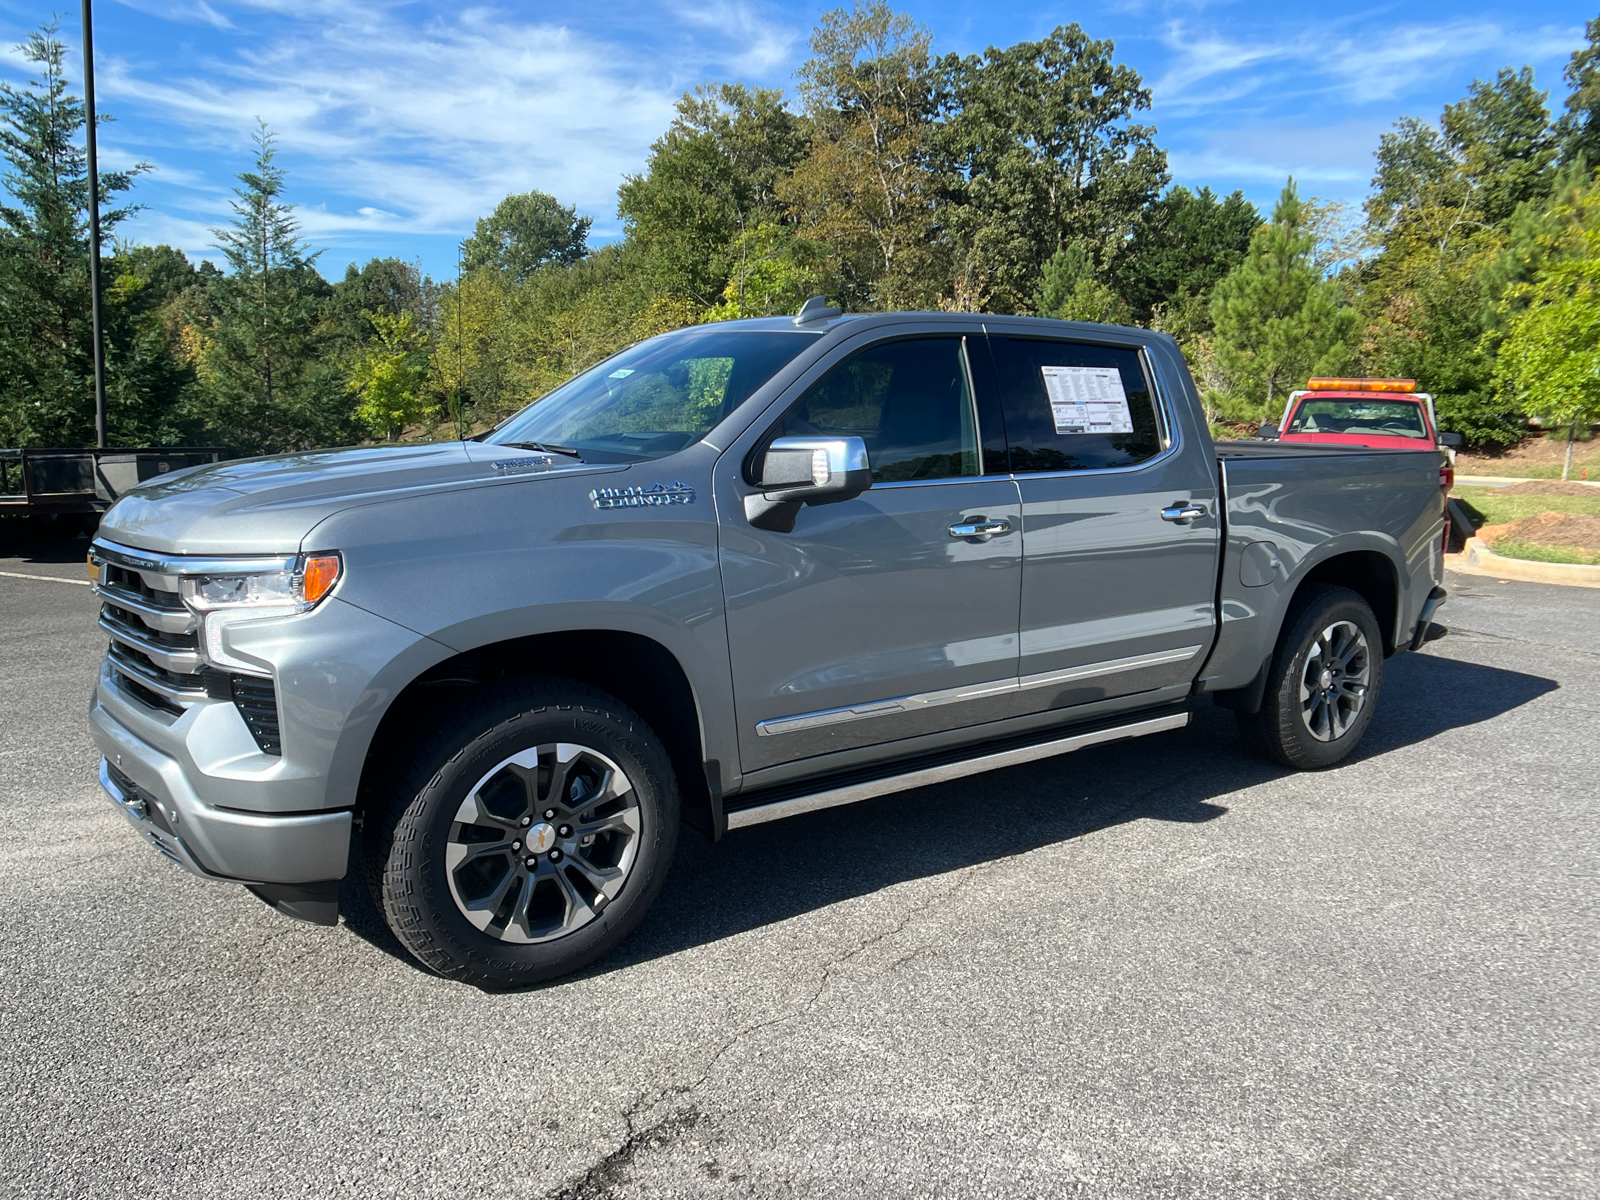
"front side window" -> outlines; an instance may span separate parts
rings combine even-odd
[[[1429,437],[1420,406],[1411,402],[1356,399],[1329,399],[1303,402],[1295,412],[1285,433],[1299,434],[1324,433],[1391,436],[1424,439]]]
[[[639,343],[565,383],[496,429],[485,440],[491,444],[548,447],[596,464],[634,462],[664,457],[695,443],[820,335],[800,331],[746,330],[713,326],[678,331]]]
[[[1152,393],[1137,350],[1085,343],[993,336],[989,339],[997,371],[1009,447],[1010,469],[1018,473],[1050,472],[1132,466],[1161,452],[1162,438]]]
[[[837,365],[807,391],[786,414],[776,436],[859,436],[865,441],[875,484],[970,476],[979,474],[975,421],[961,337],[899,340],[871,347]]]

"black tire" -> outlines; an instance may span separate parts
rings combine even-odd
[[[1326,585],[1308,585],[1298,596],[1286,620],[1270,664],[1260,712],[1236,714],[1241,734],[1252,750],[1298,771],[1334,767],[1354,750],[1372,719],[1381,688],[1383,668],[1383,639],[1372,609],[1362,597],[1349,589]],[[1364,643],[1364,678],[1359,681],[1336,666],[1337,655],[1328,654],[1330,629],[1335,643],[1352,626]],[[1314,687],[1302,692],[1313,655],[1330,667],[1326,675],[1319,669],[1312,683],[1321,684],[1331,675],[1330,690]],[[1357,710],[1349,711],[1349,691],[1358,686],[1363,689]]]
[[[498,684],[476,692],[379,789],[393,800],[368,812],[365,838],[367,883],[393,934],[420,963],[446,977],[493,989],[526,986],[576,971],[608,953],[636,926],[660,890],[674,852],[679,822],[679,792],[666,750],[651,729],[625,705],[598,690],[561,679],[535,677]],[[628,792],[584,810],[606,780],[620,777]],[[617,859],[602,869],[587,857],[598,848]],[[552,755],[560,747],[578,747],[582,753],[561,764]],[[448,854],[463,859],[453,872],[446,867]],[[593,881],[613,871],[618,878],[602,886]],[[506,897],[490,912],[498,888]]]

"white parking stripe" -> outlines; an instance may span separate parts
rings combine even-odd
[[[87,579],[74,579],[59,577],[20,573],[5,571],[0,571],[0,576],[14,578],[63,583],[85,586],[91,586]]]

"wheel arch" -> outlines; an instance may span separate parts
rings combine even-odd
[[[429,667],[397,692],[380,720],[365,753],[355,805],[358,820],[376,797],[385,761],[428,725],[429,714],[448,702],[451,692],[488,686],[507,677],[546,675],[572,680],[604,691],[638,713],[664,743],[678,781],[684,819],[713,838],[721,832],[720,781],[708,761],[702,709],[684,666],[667,646],[643,634],[613,629],[580,629],[532,634],[479,645],[446,658]]]
[[[1324,584],[1347,588],[1361,596],[1373,611],[1383,636],[1385,657],[1394,654],[1401,644],[1399,629],[1401,610],[1402,572],[1388,553],[1371,547],[1344,550],[1317,561],[1299,576],[1285,606],[1273,639],[1275,645],[1284,624],[1309,585]]]

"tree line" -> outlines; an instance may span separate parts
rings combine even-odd
[[[215,232],[226,270],[167,246],[139,246],[115,238],[142,168],[101,174],[108,407],[113,444],[218,442],[251,454],[481,429],[638,338],[701,322],[790,312],[819,291],[848,310],[919,309],[1017,313],[1146,326],[1172,333],[1184,350],[1218,430],[1268,420],[1311,373],[1413,376],[1435,395],[1441,422],[1481,447],[1509,446],[1527,434],[1529,416],[1575,429],[1600,419],[1600,197],[1590,163],[1600,163],[1600,19],[1565,70],[1569,93],[1557,117],[1526,67],[1476,82],[1433,123],[1408,117],[1382,138],[1363,210],[1301,197],[1292,178],[1266,219],[1243,196],[1175,185],[1146,113],[1151,93],[1107,42],[1067,24],[1045,38],[965,56],[932,54],[929,30],[880,1],[820,18],[794,95],[741,83],[706,84],[680,98],[673,121],[618,192],[621,240],[592,249],[589,219],[541,191],[507,196],[464,242],[460,279],[439,283],[399,258],[375,258],[329,284],[297,226],[270,130],[257,129],[255,163],[239,174],[231,223]],[[0,86],[0,153],[6,160],[0,236],[0,445],[77,444],[93,438],[84,109],[63,76],[64,48],[52,24],[21,47],[38,75],[27,87]]]

